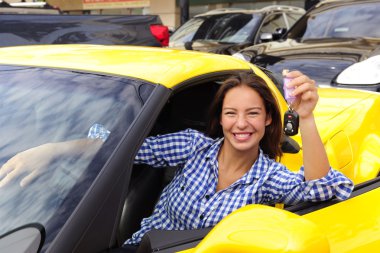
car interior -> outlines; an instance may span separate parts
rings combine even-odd
[[[119,241],[122,242],[131,237],[131,235],[139,229],[141,220],[151,214],[163,188],[171,181],[177,168],[171,167],[157,169],[146,165],[134,165],[132,172],[130,185],[127,197],[122,214],[119,229]],[[190,128],[205,132],[207,128],[207,109],[209,106],[220,84],[218,81],[212,81],[198,85],[193,85],[189,88],[176,90],[173,95],[169,100],[161,112],[154,126],[149,135],[155,135],[168,133],[182,130]]]

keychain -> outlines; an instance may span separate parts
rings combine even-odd
[[[289,88],[287,87],[287,83],[291,81],[291,79],[286,77],[286,76],[289,71],[290,70],[284,69],[282,73],[284,77],[284,86],[283,84],[284,94],[285,98],[288,104],[288,110],[285,112],[284,117],[284,131],[286,135],[291,136],[295,135],[298,133],[299,123],[299,117],[297,113],[291,108],[291,104],[295,101],[295,97],[290,94],[294,91],[294,88]]]

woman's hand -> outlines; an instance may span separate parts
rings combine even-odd
[[[319,97],[317,91],[318,91],[314,80],[312,80],[307,76],[298,71],[292,71],[285,76],[292,79],[288,86],[290,88],[294,87],[295,88],[291,95],[297,97],[291,106],[297,112],[300,118],[300,132],[302,140],[304,170],[305,180],[312,180],[321,178],[327,175],[330,168],[328,158],[317,128],[313,113],[313,111],[318,101]]]
[[[0,187],[1,187],[7,184],[13,179],[21,177],[20,186],[23,187],[27,185],[34,179],[44,173],[48,168],[49,164],[55,156],[53,154],[51,144],[47,143],[27,150],[19,153],[14,156],[5,163],[0,169]]]
[[[32,180],[46,172],[49,168],[49,166],[55,159],[64,157],[73,156],[82,156],[82,159],[94,156],[104,142],[100,139],[87,139],[89,138],[56,143],[49,143],[38,146],[19,153],[6,162],[0,169],[0,187],[1,187],[7,184],[13,179],[21,177],[20,186],[23,187],[29,184]]]
[[[290,105],[298,114],[300,118],[307,118],[312,115],[314,109],[318,101],[319,95],[318,97],[317,88],[315,84],[315,81],[311,79],[307,76],[303,74],[299,71],[292,71],[288,73],[287,72],[286,77],[293,79],[288,83],[288,88],[295,88],[291,95],[296,96],[295,101]]]

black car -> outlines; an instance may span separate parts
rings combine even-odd
[[[94,44],[117,45],[132,45],[153,46],[160,47],[168,45],[169,37],[168,27],[163,25],[159,15],[68,15],[46,14],[0,14],[0,46],[9,46],[39,44]]]
[[[202,51],[224,54],[231,54],[228,50],[232,46],[243,48],[255,44],[269,41],[280,38],[305,12],[304,9],[292,6],[287,6],[276,5],[265,7],[261,9],[250,10],[240,9],[220,9],[214,10],[195,16],[180,27],[170,37],[169,47]]]
[[[234,55],[266,68],[276,73],[281,73],[282,69],[297,69],[315,79],[319,85],[359,88],[373,90],[379,90],[372,85],[361,85],[339,84],[334,81],[337,75],[342,71],[354,63],[362,61],[372,56],[380,54],[380,30],[378,25],[380,22],[380,2],[373,0],[357,1],[359,0],[352,0],[342,1],[335,0],[331,1],[324,1],[318,4],[304,15],[285,35],[283,41],[270,42],[246,48]]]

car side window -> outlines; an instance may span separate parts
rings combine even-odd
[[[232,14],[218,15],[213,15],[206,18],[204,22],[194,36],[192,41],[199,40],[214,40],[233,43],[238,43],[245,42],[249,39],[251,35],[253,30],[257,29],[258,20],[261,20],[261,15],[257,14],[253,15],[252,14],[236,13],[230,13]]]
[[[192,41],[194,36],[198,31],[204,22],[204,19],[200,18],[193,18],[195,19],[191,19],[183,25],[176,30],[173,34],[170,39],[171,41],[182,42],[184,43],[188,41]]]
[[[0,204],[1,208],[0,217],[0,235],[12,229],[30,222],[37,222],[48,228],[47,233],[58,233],[62,226],[51,225],[64,223],[70,216],[74,209],[103,168],[124,134],[141,111],[144,104],[156,86],[142,81],[122,77],[93,73],[45,68],[0,65],[0,122],[2,130],[0,134],[0,162],[2,166],[16,155],[47,143],[62,143],[69,141],[87,138],[88,129],[95,123],[101,123],[111,132],[108,139],[103,143],[100,152],[91,152],[91,147],[86,148],[83,153],[79,152],[68,155],[59,155],[49,160],[50,154],[45,148],[41,154],[28,156],[27,162],[20,165],[26,168],[42,168],[41,173],[24,188],[19,186],[19,178],[12,179],[7,185],[0,187]]]
[[[287,27],[288,29],[295,23],[297,22],[295,21],[298,21],[302,15],[293,13],[286,13],[285,16],[287,22],[289,27]]]
[[[343,38],[366,37],[380,37],[379,29],[377,28],[380,21],[380,15],[378,15],[380,8],[380,3],[362,3],[364,4],[359,4],[344,6],[337,8],[330,8],[323,12],[312,14],[308,17],[307,24],[307,29],[303,36],[303,40],[325,38]]]
[[[265,33],[269,33],[271,34],[275,32],[277,28],[286,28],[288,27],[285,19],[283,14],[281,13],[277,13],[267,16],[261,27],[259,32],[258,33],[257,42],[260,43],[259,39],[261,34]]]
[[[286,22],[282,13],[279,13],[268,16],[265,20],[265,21],[262,26],[260,32],[265,32],[272,33],[278,28],[287,27],[286,24]]]

